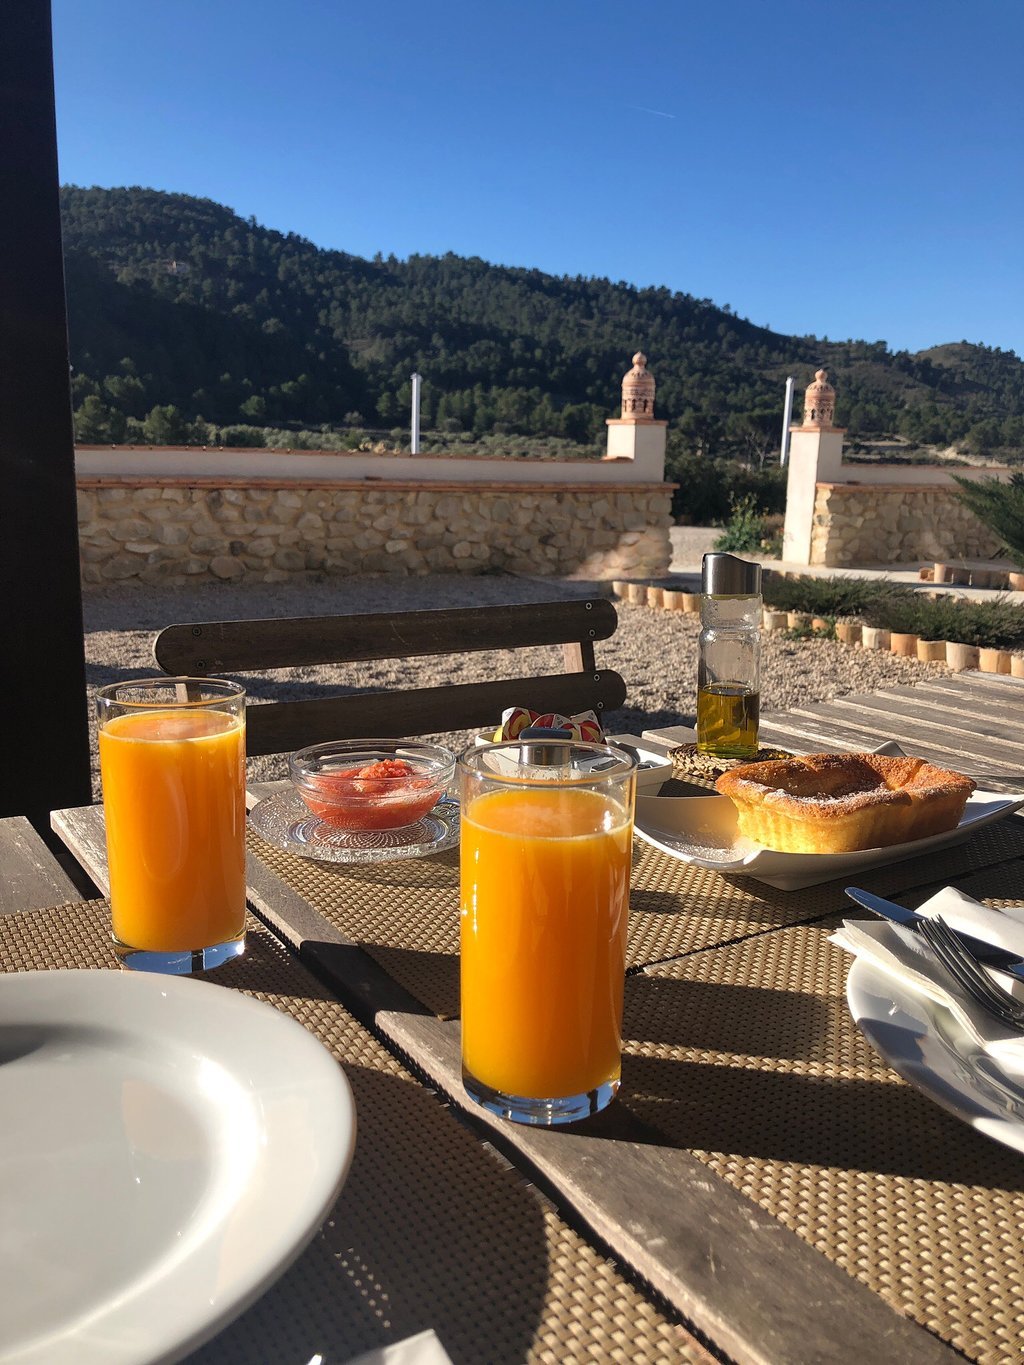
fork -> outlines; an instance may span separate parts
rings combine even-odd
[[[976,1001],[1006,1024],[1019,1028],[1024,1027],[1024,1004],[996,983],[977,959],[942,919],[938,915],[920,920],[918,929],[943,966]]]

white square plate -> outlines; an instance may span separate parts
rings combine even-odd
[[[864,869],[909,859],[929,851],[963,842],[984,826],[1003,818],[1024,805],[1024,794],[1018,796],[975,789],[955,830],[888,847],[829,854],[784,853],[766,848],[738,835],[734,805],[726,796],[672,797],[637,793],[635,831],[642,840],[685,862],[720,872],[749,876],[779,889],[794,890],[842,877]]]

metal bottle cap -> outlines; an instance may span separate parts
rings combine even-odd
[[[524,728],[517,737],[522,745],[520,752],[522,763],[538,766],[564,765],[570,757],[572,741],[572,731],[565,728],[550,728],[535,726]]]
[[[750,562],[724,552],[705,553],[702,560],[702,593],[706,595],[723,596],[754,596],[760,594],[762,573],[760,564]]]

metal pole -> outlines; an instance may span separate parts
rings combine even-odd
[[[788,454],[794,385],[794,377],[787,377],[786,386],[781,445],[781,466],[785,466]]]
[[[412,454],[418,454],[420,449],[420,399],[422,376],[418,373],[413,373],[411,377],[412,385],[411,410],[411,436],[410,449]]]

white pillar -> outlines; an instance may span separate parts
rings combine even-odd
[[[807,565],[811,563],[811,545],[817,484],[842,481],[843,430],[835,428],[805,427],[794,426],[790,430],[791,440],[789,453],[786,504],[782,556],[783,562]]]
[[[620,460],[627,459],[633,461],[638,470],[643,469],[645,478],[653,482],[660,482],[664,479],[667,427],[667,420],[618,418],[605,420],[608,430],[606,460]]]
[[[418,373],[413,373],[411,377],[412,386],[411,407],[411,431],[410,450],[411,454],[418,454],[420,450],[420,399],[422,376]]]

